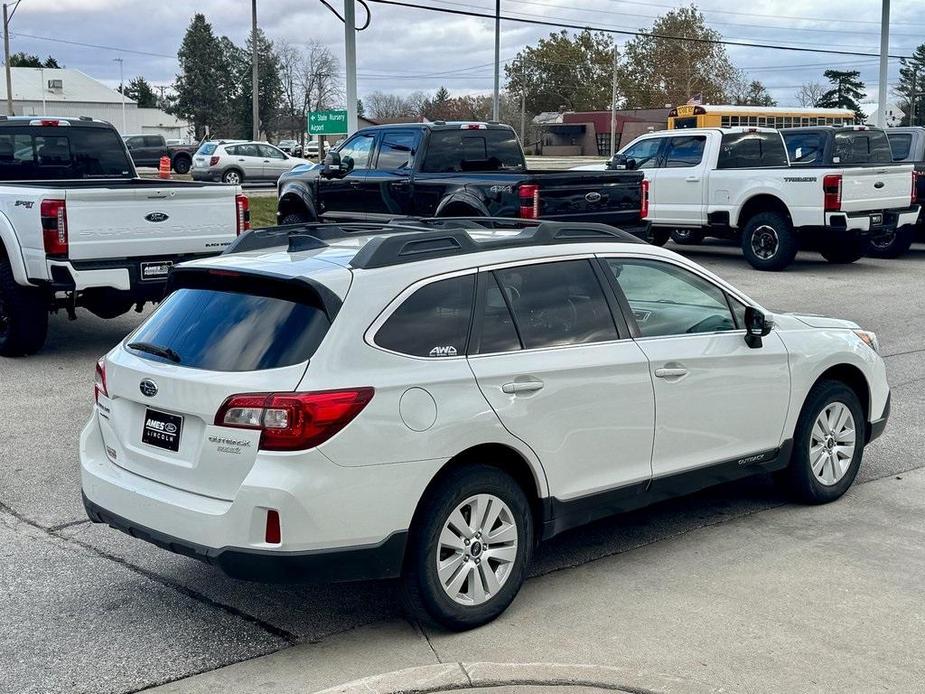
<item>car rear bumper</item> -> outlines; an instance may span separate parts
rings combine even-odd
[[[914,205],[908,208],[879,211],[869,211],[861,213],[835,212],[826,212],[826,230],[836,233],[843,233],[851,230],[860,236],[876,236],[891,232],[900,227],[915,224],[919,216],[920,209],[918,205]],[[881,220],[881,224],[876,224],[873,217],[878,214]]]
[[[222,171],[194,169],[193,167],[189,172],[193,180],[198,181],[202,181],[221,182]]]

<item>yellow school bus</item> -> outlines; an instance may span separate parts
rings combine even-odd
[[[778,128],[824,125],[855,125],[855,113],[849,109],[785,107],[771,107],[724,105],[682,105],[674,108],[669,112],[668,129],[703,127],[758,126]]]

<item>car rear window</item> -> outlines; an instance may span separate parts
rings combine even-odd
[[[514,132],[506,128],[482,129],[434,130],[430,135],[422,170],[431,173],[473,171],[526,170],[526,164],[520,145]]]
[[[882,131],[876,130],[868,131],[853,131],[837,132],[834,137],[833,162],[842,165],[887,164],[894,160],[887,135]]]
[[[173,360],[138,349],[130,349],[136,356],[167,363],[177,362],[182,367],[227,372],[256,371],[289,366],[307,361],[316,351],[331,325],[324,309],[308,297],[307,302],[297,300],[290,294],[285,297],[199,287],[183,287],[170,294],[155,313],[126,341],[126,345],[142,343],[173,351],[177,357]]]
[[[217,147],[217,143],[203,143],[195,154],[200,155],[207,156],[214,153]]]
[[[134,176],[134,170],[126,152],[124,142],[113,129],[98,127],[82,127],[78,125],[50,127],[51,126],[7,126],[0,129],[0,180],[10,181],[80,179],[87,178],[130,178]]]

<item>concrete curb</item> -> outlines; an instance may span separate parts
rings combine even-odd
[[[574,687],[578,686],[636,694],[718,694],[727,690],[690,679],[620,667],[550,663],[501,663],[479,662],[474,663],[452,662],[410,668],[368,677],[324,690],[317,694],[424,694],[461,691],[469,689],[512,686]]]

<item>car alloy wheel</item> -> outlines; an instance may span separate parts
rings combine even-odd
[[[857,436],[855,421],[851,411],[844,403],[836,401],[824,407],[817,417],[811,432],[809,446],[809,459],[813,474],[820,483],[827,486],[835,485],[845,476],[854,457]]]
[[[455,508],[443,525],[436,557],[438,578],[447,596],[457,603],[467,606],[481,605],[496,596],[509,577],[517,556],[518,531],[511,509],[499,498],[491,494],[479,494],[466,499]]]
[[[755,256],[763,260],[767,260],[772,258],[777,254],[780,243],[777,232],[773,227],[766,225],[761,225],[754,230],[751,240],[751,248]]]
[[[224,176],[224,180],[226,183],[236,185],[240,183],[240,178],[239,174],[235,171],[228,171]]]

